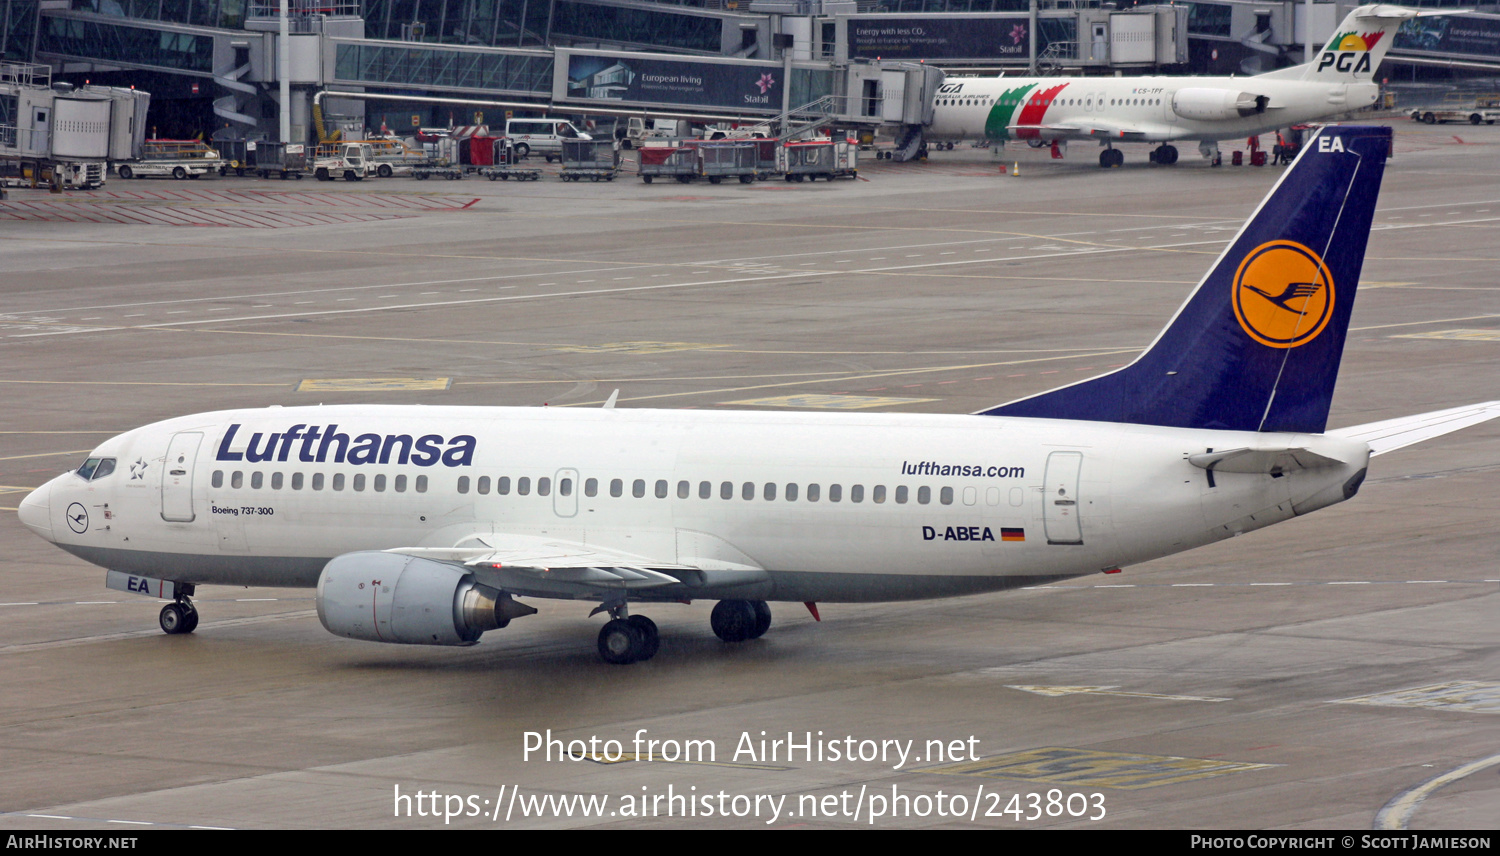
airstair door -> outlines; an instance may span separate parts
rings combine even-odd
[[[198,432],[183,432],[174,435],[170,443],[163,467],[161,484],[162,506],[161,515],[164,520],[174,522],[192,522],[196,517],[193,504],[193,476],[196,457],[203,434]]]
[[[1048,544],[1074,545],[1083,543],[1078,492],[1082,453],[1074,451],[1052,452],[1047,459],[1043,492],[1043,520]]]

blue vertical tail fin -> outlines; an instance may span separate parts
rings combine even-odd
[[[1311,140],[1156,340],[1132,363],[1114,372],[982,411],[986,415],[1068,419],[1231,430],[1321,433],[1325,428],[1392,132],[1388,127],[1336,126],[1323,128]]]

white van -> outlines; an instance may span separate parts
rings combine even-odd
[[[524,158],[533,153],[543,154],[549,163],[556,159],[561,159],[562,141],[567,139],[580,140],[591,140],[592,136],[579,130],[568,121],[548,118],[512,119],[507,121],[506,135],[511,141],[517,156]]]

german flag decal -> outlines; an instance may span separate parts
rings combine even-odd
[[[1025,542],[1025,536],[1024,528],[1001,528],[1001,542],[1007,542],[1011,541],[1018,542]]]

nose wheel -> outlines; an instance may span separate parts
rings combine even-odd
[[[169,635],[187,634],[193,632],[198,625],[199,615],[189,599],[184,598],[164,606],[159,615],[159,623],[163,631]]]

